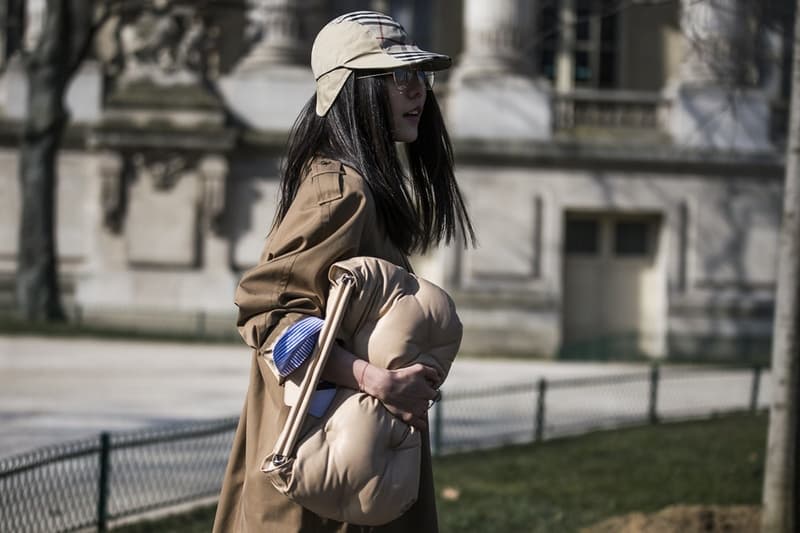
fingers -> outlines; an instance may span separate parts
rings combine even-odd
[[[427,415],[424,411],[423,414],[416,414],[410,411],[400,410],[390,406],[385,407],[394,415],[404,422],[420,430],[427,430]]]
[[[438,371],[432,367],[418,363],[410,367],[408,367],[414,371],[414,375],[424,378],[423,391],[422,389],[421,394],[425,399],[430,400],[434,399],[438,393],[438,389],[441,384],[441,377]]]
[[[419,363],[412,366],[414,367],[418,367],[420,372],[424,377],[427,382],[434,388],[436,388],[440,385],[441,377],[438,370],[430,366]]]
[[[438,375],[435,370],[420,364],[417,364],[410,367],[390,372],[390,380],[393,382],[383,400],[391,402],[404,402],[413,401],[419,399],[427,401],[433,399],[436,394],[435,386],[429,378],[433,377]]]
[[[415,416],[410,414],[404,421],[408,424],[418,429],[423,430],[427,430],[427,424],[425,418],[420,416]]]
[[[427,417],[427,410],[442,397],[438,389],[441,381],[440,374],[435,368],[418,363],[409,367],[388,371],[389,384],[379,399],[390,412],[406,423],[420,430],[427,430],[428,426]]]
[[[424,415],[412,415],[405,421],[410,425],[418,429],[423,431],[427,430],[427,417]]]
[[[418,398],[407,402],[403,402],[404,406],[397,406],[401,411],[410,413],[414,416],[420,416],[424,415],[427,411],[431,400]]]

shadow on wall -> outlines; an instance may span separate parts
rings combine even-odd
[[[670,237],[667,242],[665,267],[671,272],[667,274],[670,284],[664,311],[667,324],[666,357],[679,361],[721,361],[745,364],[769,362],[773,305],[773,296],[781,207],[781,184],[768,175],[763,183],[731,176],[719,176],[710,184],[704,185],[693,201],[691,191],[676,195],[674,189],[660,186],[657,180],[646,182],[644,190],[627,187],[617,189],[607,173],[599,172],[593,175],[594,190],[590,203],[606,214],[626,213],[628,205],[661,206],[665,215],[686,193],[691,208],[687,213],[687,237],[683,243]],[[648,342],[641,331],[623,329],[616,331],[599,331],[565,340],[557,355],[562,359],[639,360],[646,358],[640,347]],[[685,289],[672,285],[675,259],[684,263],[683,268],[693,271],[687,276]],[[666,227],[663,235],[674,236],[675,228]],[[666,218],[661,223],[676,224]]]
[[[231,162],[231,176],[226,185],[226,201],[229,207],[225,212],[225,217],[222,224],[225,232],[229,239],[229,264],[233,271],[240,272],[256,264],[266,238],[269,232],[277,203],[279,190],[279,159],[263,157],[245,158],[243,157]]]

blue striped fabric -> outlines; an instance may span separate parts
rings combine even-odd
[[[292,373],[304,363],[312,353],[316,344],[320,331],[324,323],[322,319],[315,317],[307,317],[297,322],[291,326],[283,333],[274,346],[272,356],[280,377],[285,377]]]

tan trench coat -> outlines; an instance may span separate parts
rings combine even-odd
[[[235,300],[239,310],[238,327],[244,339],[253,349],[249,386],[227,468],[214,523],[214,533],[245,532],[325,532],[426,533],[438,531],[428,434],[424,432],[419,495],[417,502],[403,516],[387,525],[376,528],[355,526],[324,519],[293,503],[275,491],[259,468],[271,450],[289,412],[283,401],[283,386],[268,365],[269,347],[286,327],[306,316],[321,316],[326,304],[328,290],[327,271],[337,261],[357,256],[375,256],[409,268],[407,259],[388,239],[380,226],[371,192],[362,177],[352,169],[336,161],[316,159],[302,181],[295,199],[280,226],[267,240],[258,266],[245,273],[238,287]]]

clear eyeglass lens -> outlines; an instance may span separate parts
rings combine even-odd
[[[434,72],[430,71],[428,72],[422,72],[424,76],[424,82],[429,90],[433,88],[435,79]]]
[[[428,89],[432,89],[434,81],[434,73],[420,70],[405,68],[393,70],[393,74],[394,80],[398,90],[402,92],[406,90],[414,77]]]

